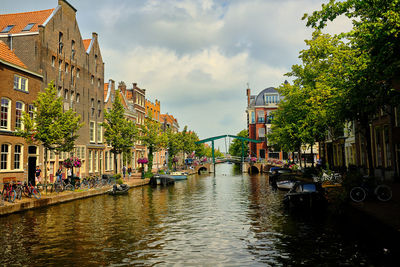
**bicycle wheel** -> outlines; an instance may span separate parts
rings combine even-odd
[[[32,190],[32,194],[36,199],[40,199],[41,198],[41,194],[39,189],[37,188],[33,188]]]
[[[28,197],[31,197],[31,194],[29,188],[26,186],[24,186],[22,190],[22,194],[23,192],[24,196]]]
[[[363,202],[366,197],[366,191],[361,187],[353,187],[350,192],[350,196],[351,200],[358,203],[359,202]]]
[[[8,200],[10,203],[14,203],[16,195],[16,194],[15,190],[12,190],[8,192]]]
[[[378,199],[383,202],[388,201],[392,198],[392,191],[389,186],[385,185],[379,185],[375,188],[374,192]]]
[[[61,185],[62,184],[55,184],[54,189],[56,190],[54,191],[58,193],[63,191],[63,189]]]

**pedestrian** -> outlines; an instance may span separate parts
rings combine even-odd
[[[35,181],[36,185],[40,183],[41,181],[41,175],[40,177],[41,173],[41,168],[40,170],[39,166],[36,166],[35,175]]]
[[[128,178],[130,178],[132,172],[132,168],[129,166],[127,171],[128,173]]]
[[[61,183],[62,177],[62,167],[60,166],[57,171],[56,174],[57,179],[57,183]]]
[[[125,165],[122,167],[123,177],[124,178],[125,178],[126,172],[127,169]]]

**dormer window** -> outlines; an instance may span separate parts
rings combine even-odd
[[[2,33],[7,33],[16,25],[9,25],[5,27],[1,32]]]
[[[265,94],[264,96],[265,104],[277,104],[279,101],[279,95],[277,94]]]
[[[76,53],[75,48],[75,42],[76,41],[72,40],[71,45],[71,50],[72,48],[71,53],[71,57],[73,61],[75,57],[75,51]]]
[[[30,23],[26,25],[26,27],[21,31],[30,31],[35,24],[36,23]]]

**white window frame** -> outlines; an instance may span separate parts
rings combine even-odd
[[[15,128],[18,128],[17,123],[17,117],[18,119],[17,112],[18,111],[20,111],[21,112],[20,117],[20,127],[19,127],[20,129],[24,129],[24,125],[22,120],[23,114],[23,113],[25,110],[25,103],[24,103],[21,101],[17,101],[15,105],[16,105],[15,112]],[[21,109],[17,109],[17,106],[19,102],[22,106]]]
[[[89,150],[89,157],[88,155],[89,159],[88,157],[89,165],[89,173],[93,173],[93,153],[92,155],[93,151],[91,150]]]
[[[10,147],[11,145],[7,143],[4,143],[0,145],[0,171],[8,171],[10,170],[11,158]],[[2,168],[3,162],[3,156],[5,156],[5,162],[6,168]],[[7,146],[7,152],[3,152],[3,146]]]
[[[105,171],[106,171],[110,170],[108,168],[109,165],[108,162],[108,153],[110,152],[106,151],[105,152]]]
[[[11,119],[12,103],[10,99],[5,97],[4,97],[0,99],[0,109],[1,107],[0,115],[0,117],[2,112],[3,106],[3,99],[8,101],[8,105],[3,107],[7,108],[7,119],[5,121],[7,125],[5,127],[0,125],[0,130],[8,130],[8,132],[11,128]]]
[[[24,146],[21,144],[17,144],[15,145],[14,146],[14,169],[17,170],[22,170],[23,168],[23,152]],[[19,157],[19,166],[20,167],[16,168],[16,166],[15,166],[17,161],[16,158],[17,154]],[[20,150],[18,154],[16,151],[16,147],[19,146],[20,148]]]
[[[95,133],[96,129],[96,122],[94,121],[90,121],[89,126],[90,130],[89,135],[90,133],[90,142],[93,143],[96,141],[96,131]]]
[[[102,127],[101,123],[97,123],[97,143],[102,143],[103,141],[103,125]]]
[[[23,77],[15,74],[14,77],[14,90],[17,90],[25,92],[29,92],[28,85],[28,78]]]

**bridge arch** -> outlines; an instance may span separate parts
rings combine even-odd
[[[200,166],[197,172],[199,174],[201,174],[202,171],[208,171],[206,167],[205,166],[201,166],[201,168]]]
[[[260,172],[260,171],[257,166],[251,165],[253,166],[249,166],[248,171],[249,174],[259,174]]]

